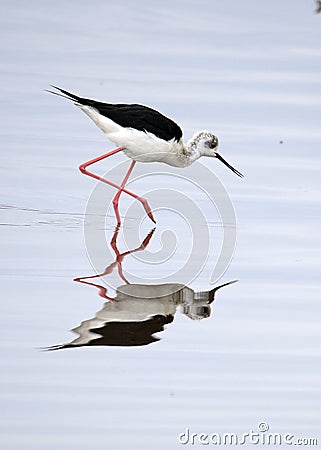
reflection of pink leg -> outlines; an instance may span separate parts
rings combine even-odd
[[[99,292],[99,296],[105,299],[112,301],[115,299],[113,298],[108,296],[107,293],[107,288],[95,283],[89,282],[84,280],[97,277],[101,276],[99,275],[94,275],[96,276],[83,277],[79,277],[74,279],[74,281],[91,286],[96,287],[98,288]]]
[[[151,209],[146,199],[124,188],[125,185],[135,164],[135,161],[132,162],[130,167],[121,185],[120,186],[87,170],[88,166],[104,159],[117,153],[123,149],[119,147],[101,156],[95,158],[84,163],[79,166],[79,170],[84,174],[101,181],[119,190],[114,199],[116,203],[116,209],[114,205],[117,221],[120,224],[120,219],[118,209],[118,201],[121,191],[131,196],[137,200],[141,202],[147,214],[154,223],[156,222],[151,211]]]
[[[117,264],[118,269],[118,273],[121,279],[127,284],[129,284],[128,280],[124,276],[122,267],[122,263],[125,257],[130,254],[143,250],[147,247],[153,234],[154,234],[155,228],[146,236],[144,240],[139,247],[135,248],[136,249],[125,251],[127,252],[120,253],[117,246],[117,239],[119,231],[119,227],[116,227],[114,234],[110,243],[111,246],[114,251],[116,257],[116,261],[108,266],[105,270],[104,274],[111,273]]]
[[[112,301],[115,300],[107,295],[107,288],[101,285],[84,280],[87,280],[102,277],[111,273],[117,267],[119,275],[123,281],[127,284],[129,284],[128,280],[124,276],[122,268],[122,263],[125,257],[129,254],[137,252],[145,249],[148,245],[152,236],[155,232],[155,228],[147,235],[141,245],[133,250],[129,250],[121,254],[118,249],[117,244],[117,239],[119,232],[119,226],[117,226],[111,240],[110,245],[114,251],[116,258],[116,260],[105,268],[105,269],[102,273],[90,276],[82,277],[78,277],[74,279],[74,281],[92,286],[97,287],[99,291],[99,296]]]

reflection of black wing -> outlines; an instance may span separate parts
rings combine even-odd
[[[113,321],[105,323],[102,327],[90,329],[89,331],[96,334],[98,338],[94,338],[83,344],[67,344],[59,345],[47,348],[47,350],[55,350],[88,346],[142,346],[159,341],[158,337],[153,336],[153,334],[164,331],[164,325],[171,323],[174,318],[172,315],[162,316],[164,315],[156,315],[147,320],[127,322],[121,322]]]
[[[143,105],[135,104],[112,104],[100,102],[93,100],[80,97],[65,90],[53,86],[70,99],[75,101],[80,104],[94,107],[102,115],[110,119],[123,127],[134,128],[140,131],[144,131],[152,133],[158,137],[167,141],[174,139],[177,141],[182,138],[182,130],[175,122],[153,109]]]
[[[106,323],[102,328],[90,330],[95,333],[102,336],[91,341],[90,345],[94,346],[98,345],[117,346],[138,346],[147,345],[154,342],[158,342],[159,338],[152,335],[165,330],[163,326],[173,321],[173,315],[164,316],[162,315],[156,315],[147,320],[134,322],[117,322],[115,321]]]

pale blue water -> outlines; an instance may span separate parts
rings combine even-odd
[[[314,3],[289,0],[264,2],[246,1],[123,2],[1,2],[1,159],[1,348],[1,449],[12,450],[71,448],[156,449],[203,448],[202,443],[181,445],[177,437],[188,428],[191,433],[247,433],[265,421],[273,433],[291,433],[297,438],[317,438],[320,447],[320,195],[321,15],[314,14]],[[96,127],[70,103],[44,92],[52,83],[85,96],[113,102],[139,102],[161,110],[181,124],[186,140],[197,130],[210,129],[219,135],[221,153],[246,176],[242,181],[216,160],[204,160],[204,164],[219,177],[234,204],[238,241],[231,264],[216,285],[236,279],[240,281],[217,292],[210,318],[193,322],[177,308],[174,318],[157,336],[161,340],[142,347],[96,346],[47,352],[43,348],[70,342],[78,336],[68,331],[93,318],[105,305],[96,288],[73,282],[73,278],[96,273],[88,260],[83,238],[83,215],[95,182],[77,172],[78,164],[113,148]],[[197,218],[193,237],[183,219],[162,209],[157,214],[158,224],[148,248],[155,252],[162,250],[162,239],[177,249],[163,264],[143,264],[144,251],[127,256],[122,265],[130,279],[164,278],[186,262],[190,241],[206,234],[204,222]],[[210,203],[190,186],[187,195],[194,205],[201,205],[210,223],[210,251],[204,268],[190,285],[195,291],[211,289],[210,278],[223,231]],[[121,199],[122,214],[129,208],[124,235],[119,236],[120,251],[137,247],[154,226],[143,218],[142,207]],[[147,178],[136,189],[159,189],[158,180]],[[163,181],[161,188],[178,188],[177,178]],[[111,218],[105,227],[107,240],[111,240],[114,224]],[[113,261],[113,255],[108,253],[97,269],[101,270]],[[195,253],[195,266],[203,259],[203,250]],[[178,241],[171,241],[173,236],[162,232],[174,229]],[[161,198],[171,206],[172,196],[165,193]],[[120,155],[114,160],[116,165],[126,159]],[[262,443],[245,448],[267,448]],[[100,165],[101,174],[110,166]],[[108,202],[113,191],[106,190]]]

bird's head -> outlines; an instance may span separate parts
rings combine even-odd
[[[217,136],[207,131],[202,131],[195,134],[189,143],[192,150],[197,151],[201,157],[202,156],[214,157],[222,162],[231,170],[236,174],[241,177],[243,177],[243,175],[226,161],[218,152],[219,142]]]

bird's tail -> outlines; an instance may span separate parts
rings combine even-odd
[[[80,97],[65,90],[53,85],[50,85],[50,86],[60,92],[56,92],[52,90],[46,89],[45,91],[49,92],[56,95],[63,97],[81,104],[85,100]]]

